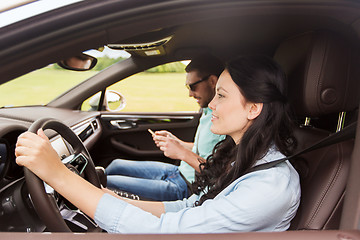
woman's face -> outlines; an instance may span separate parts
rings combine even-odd
[[[238,86],[235,84],[227,70],[225,70],[220,76],[216,86],[216,93],[209,106],[213,111],[211,131],[216,134],[227,135],[231,136],[236,143],[239,143],[244,133],[252,123],[252,122],[260,113],[262,108],[262,104],[248,102],[241,93]]]

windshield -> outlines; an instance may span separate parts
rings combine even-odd
[[[60,95],[104,69],[117,62],[129,57],[131,55],[123,51],[110,50],[107,46],[103,51],[91,50],[86,52],[86,53],[95,57],[99,60],[97,64],[91,71],[73,71],[64,69],[56,64],[51,64],[41,69],[34,71],[5,83],[0,86],[0,107],[12,107],[36,105],[45,105]]]
[[[81,72],[77,72],[59,69],[57,65],[53,64],[41,69],[30,73],[6,83],[0,86],[0,106],[3,107],[25,106],[32,105],[45,105],[53,99],[96,73],[95,71]]]

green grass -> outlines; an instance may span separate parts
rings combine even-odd
[[[94,72],[78,72],[48,69],[45,68],[28,74],[13,80],[0,86],[0,106],[16,106],[33,105],[46,104],[62,93],[96,73]]]
[[[123,94],[128,105],[121,112],[156,112],[179,111],[196,111],[200,108],[194,100],[188,97],[188,90],[184,87],[185,77],[185,73],[141,73],[130,77],[110,87],[110,89],[115,90]],[[16,106],[46,104],[47,103],[62,93],[96,73],[95,71],[79,72],[49,69],[44,69],[36,71],[7,83],[0,86],[0,106]]]
[[[144,111],[155,112],[178,111],[198,111],[199,107],[195,100],[188,97],[188,90],[184,87],[186,73],[142,73],[130,77],[110,87],[110,89],[117,91],[123,94],[127,102],[127,104],[123,111]]]

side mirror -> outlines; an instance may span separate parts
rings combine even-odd
[[[104,103],[102,107],[101,106],[101,110],[107,110],[105,111],[116,112],[122,110],[126,105],[126,101],[124,96],[120,93],[113,90],[106,90],[105,94]],[[91,97],[89,101],[89,105],[91,106],[91,110],[97,110],[100,100],[101,92],[100,92]]]
[[[126,105],[126,100],[124,96],[120,93],[112,90],[108,90],[106,91],[105,100],[106,106],[106,110],[116,112],[122,110]]]
[[[63,60],[57,63],[60,66],[65,69],[77,71],[86,71],[91,69],[96,65],[97,61],[97,59],[93,57],[83,53],[82,54]]]

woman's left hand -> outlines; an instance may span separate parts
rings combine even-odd
[[[65,165],[61,162],[59,157],[57,153],[53,148],[49,140],[41,128],[36,134],[30,132],[26,132],[20,135],[16,144],[15,154],[16,156],[16,163],[21,166],[25,166],[26,167],[39,177],[46,182],[50,180],[55,180],[56,176],[60,169],[66,169]]]

